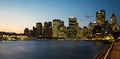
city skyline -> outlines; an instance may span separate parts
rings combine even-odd
[[[71,16],[76,17],[80,27],[87,26],[90,22],[94,22],[96,19],[96,15],[95,17],[96,11],[97,11],[101,9],[104,9],[106,13],[106,20],[110,20],[110,18],[113,12],[117,17],[117,21],[120,22],[119,19],[120,16],[119,9],[120,11],[119,4],[120,6],[119,2],[120,2],[119,0],[113,1],[114,0],[109,1],[105,1],[103,0],[99,1],[95,0],[90,1],[86,0],[82,1],[83,0],[51,0],[53,1],[47,0],[3,0],[1,1],[0,2],[0,16],[1,14],[0,19],[1,20],[0,22],[1,26],[0,24],[0,31],[13,32],[19,33],[23,33],[24,28],[28,27],[28,28],[32,29],[32,26],[35,26],[35,23],[40,22],[44,23],[44,22],[48,21],[52,21],[54,19],[59,19],[63,20],[66,26],[68,26],[68,18]]]

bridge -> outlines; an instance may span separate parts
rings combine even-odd
[[[120,41],[116,42],[115,41],[113,42],[108,46],[104,49],[96,56],[95,57],[94,59],[120,59]]]

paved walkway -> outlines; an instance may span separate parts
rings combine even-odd
[[[114,46],[113,47],[110,52],[109,57],[108,59],[120,59],[120,40],[119,42],[115,42]]]
[[[98,54],[100,55],[96,55],[98,56],[93,59],[120,59],[120,39],[119,42],[114,42],[109,46],[107,47],[109,48],[106,48],[102,51]]]

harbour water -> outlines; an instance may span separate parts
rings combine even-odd
[[[0,59],[92,59],[103,49],[107,46],[107,44],[99,43],[88,41],[0,41]]]

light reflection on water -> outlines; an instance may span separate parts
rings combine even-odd
[[[102,49],[107,45],[104,44],[100,44],[102,43],[97,44],[93,42],[85,41],[3,41],[5,42],[1,41],[0,42],[0,59],[93,59],[94,56]]]

